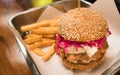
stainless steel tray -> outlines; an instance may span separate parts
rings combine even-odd
[[[28,52],[26,47],[24,43],[23,42],[22,36],[25,34],[21,32],[20,28],[23,24],[24,25],[30,24],[36,22],[38,18],[41,14],[46,8],[48,6],[44,6],[44,7],[31,8],[31,9],[21,12],[15,15],[9,20],[9,24],[10,28],[12,31],[14,35],[19,47],[19,51],[22,53],[26,60],[33,74],[34,75],[41,75],[41,74],[38,70],[38,68],[32,58]],[[69,11],[67,10],[77,7],[77,0],[61,0],[63,1],[59,1],[52,4],[50,5],[63,12]],[[92,4],[83,0],[81,0],[81,7],[88,7]]]

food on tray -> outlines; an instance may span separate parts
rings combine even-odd
[[[40,27],[36,29],[31,29],[31,33],[38,34],[56,34],[57,32],[57,27]]]
[[[40,48],[36,48],[32,50],[33,52],[40,56],[44,56],[45,55],[45,51],[44,53]]]
[[[63,62],[63,63],[67,68],[81,70],[89,70],[94,68],[101,64],[104,61],[107,49],[108,48],[107,35],[111,34],[110,33],[107,22],[106,21],[101,14],[97,11],[93,10],[89,8],[81,8],[79,9],[78,8],[70,10],[61,17],[61,19],[58,24],[58,33],[56,37],[56,51],[57,53],[61,58]]]
[[[49,49],[46,53],[42,58],[42,60],[46,61],[50,59],[50,58],[55,52],[55,43],[51,45]]]
[[[58,21],[61,19],[59,18],[54,18],[56,19],[46,20],[40,21],[40,22],[27,25],[21,26],[21,30],[22,32],[26,32],[30,33],[25,35],[27,36],[24,36],[24,40],[25,44],[27,44],[28,49],[35,53],[36,54],[40,56],[42,56],[42,60],[46,61],[50,59],[50,58],[55,52],[55,48],[54,50],[56,39],[55,41],[56,37],[56,33],[58,32],[57,25],[58,27]],[[41,49],[44,47],[48,47],[46,46],[50,46],[50,47],[46,53],[44,50]]]
[[[33,34],[29,34],[25,37],[24,42],[27,44],[31,44],[35,42],[43,40],[42,39],[42,35]]]
[[[49,34],[47,35],[43,35],[44,38],[51,38],[55,39],[56,35],[57,34]]]
[[[21,31],[23,32],[30,31],[28,30],[36,28],[40,27],[49,26],[50,22],[51,21],[45,21],[47,20],[40,22],[31,24],[29,25],[25,25],[21,27]]]
[[[42,47],[44,47],[52,45],[54,42],[55,44],[55,40],[53,39],[43,38],[42,41],[39,41],[34,43],[29,46],[29,50],[30,48],[31,50],[35,48]]]
[[[56,19],[48,20],[42,20],[44,21],[34,23],[29,25],[25,25],[21,27],[21,31],[24,32],[29,31],[29,30],[41,27],[52,26],[57,26],[57,24],[60,18],[54,18]]]

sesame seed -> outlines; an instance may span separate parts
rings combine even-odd
[[[106,20],[105,20],[101,14],[101,13],[98,12],[89,8],[81,8],[79,11],[78,8],[75,9],[73,9],[64,14],[61,19],[58,26],[58,33],[66,39],[68,40],[81,41],[85,42],[87,41],[96,40],[101,38],[106,35],[108,27]]]

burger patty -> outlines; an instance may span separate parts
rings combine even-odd
[[[98,49],[98,51],[91,57],[89,57],[86,53],[76,54],[65,54],[63,48],[61,48],[60,56],[64,59],[66,59],[70,62],[77,64],[79,63],[82,64],[87,64],[93,61],[96,61],[100,59],[106,51],[106,50],[108,47],[108,43],[106,42],[104,43],[103,44],[103,48],[102,49]]]

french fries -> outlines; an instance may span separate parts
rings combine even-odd
[[[43,40],[42,39],[42,35],[38,35],[32,34],[34,35],[30,35],[26,36],[26,40],[25,38],[24,40],[26,44],[30,44],[35,42]],[[31,36],[31,37],[30,38],[30,36]]]
[[[48,46],[53,45],[51,44],[55,43],[55,40],[51,39],[45,39],[47,40],[43,39],[41,39],[45,41],[36,42],[29,46],[29,49],[34,49],[35,48]]]
[[[49,25],[53,26],[57,26],[58,24],[58,20],[59,22],[60,18],[55,18],[57,19],[48,20],[44,20],[40,22],[38,22],[28,25],[21,26],[21,31],[24,32],[28,31],[32,29],[39,28],[37,27],[42,27],[51,26]]]
[[[34,36],[40,36],[36,34],[27,34],[24,38],[30,38],[30,37],[34,37]],[[41,35],[40,35],[41,36]]]
[[[57,32],[57,27],[40,27],[37,29],[31,29],[31,33],[36,34],[56,34]]]
[[[48,38],[55,39],[56,35],[54,34],[50,34],[46,35],[47,34],[43,35],[43,38]]]
[[[44,53],[40,48],[36,48],[32,50],[34,53],[40,56],[44,56],[45,55],[45,51]]]
[[[60,21],[59,17],[58,19],[54,20],[51,21],[50,26],[53,27],[57,27],[58,25],[59,20]]]
[[[50,59],[49,58],[55,53],[55,44],[52,44],[52,47],[51,45],[48,51],[42,58],[42,60],[46,61]]]
[[[29,49],[30,50],[39,56],[41,56],[43,61],[46,61],[50,59],[51,57],[55,52],[55,42],[56,42],[55,38],[58,31],[57,26],[58,26],[58,22],[60,19],[61,18],[57,18],[55,19],[47,20],[43,20],[43,21],[27,25],[23,26],[21,26],[21,31],[24,32],[28,31],[31,32],[24,37],[25,38],[24,41],[28,46],[27,46]],[[45,50],[45,52],[41,49],[44,47],[46,47],[49,46],[51,47],[47,50],[47,53]]]
[[[23,32],[30,31],[28,30],[36,28],[40,27],[49,26],[50,21],[43,21],[41,22],[35,23],[28,25],[23,26],[21,27],[21,31]]]

